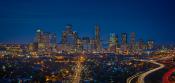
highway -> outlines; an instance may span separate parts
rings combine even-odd
[[[155,61],[147,61],[154,64],[159,65],[159,67],[155,68],[144,73],[139,76],[137,82],[140,83],[145,83],[144,78],[145,80],[145,77],[152,73],[161,69],[164,68],[165,65],[163,64],[161,64]]]
[[[141,72],[138,73],[130,77],[126,80],[126,83],[132,83],[133,79],[137,78],[138,76],[137,83],[145,83],[144,78],[145,80],[145,77],[152,73],[161,69],[165,67],[165,65],[163,64],[161,64],[155,61],[160,60],[166,60],[171,58],[175,56],[168,56],[166,57],[160,58],[156,60],[147,60],[139,59],[135,59],[136,61],[140,61],[149,62],[153,64],[159,65],[159,67],[157,68],[152,69],[146,72],[141,74]]]
[[[126,83],[132,83],[133,79],[137,78],[142,72],[140,72],[128,78],[127,79]]]

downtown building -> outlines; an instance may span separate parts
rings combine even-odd
[[[40,53],[44,53],[48,54],[46,53],[56,52],[57,42],[57,40],[56,33],[45,32],[40,29],[37,29],[36,31],[36,35],[34,39],[34,42],[29,44],[28,48],[30,52],[31,51],[36,51]]]
[[[93,52],[97,53],[101,52],[102,48],[100,37],[100,30],[99,25],[95,25],[95,36],[94,38],[86,37],[79,37],[78,33],[72,30],[72,25],[68,24],[65,28],[66,28],[65,31],[62,32],[61,45],[60,47],[62,52],[71,53],[78,53],[82,52],[87,53],[95,53]]]
[[[113,53],[117,53],[118,55],[119,52],[118,45],[119,47],[118,42],[118,36],[114,33],[110,33],[109,44],[109,46],[108,50]]]

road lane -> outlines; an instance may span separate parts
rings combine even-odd
[[[140,75],[137,82],[140,83],[145,83],[144,78],[145,80],[145,77],[152,73],[161,69],[164,68],[165,65],[163,64],[161,64],[155,61],[147,61],[154,64],[159,65],[159,67],[152,69]]]
[[[132,76],[127,79],[126,83],[132,83],[132,80],[139,76],[142,72],[140,72]]]

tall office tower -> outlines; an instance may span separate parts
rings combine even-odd
[[[37,44],[37,48],[40,49],[44,49],[45,47],[44,41],[45,43],[44,38],[44,33],[41,29],[37,29],[36,32],[35,44],[36,42]]]
[[[50,49],[50,33],[48,32],[44,32],[44,46],[47,50]]]
[[[90,42],[90,46],[91,52],[95,52],[93,51],[96,50],[96,45],[95,47],[96,43],[95,39],[91,39]]]
[[[148,40],[147,43],[147,48],[149,49],[153,49],[154,45],[154,41],[152,40]]]
[[[83,42],[79,37],[77,40],[77,44],[76,47],[78,48],[76,48],[78,52],[81,52],[83,49]]]
[[[122,45],[127,45],[127,34],[126,33],[122,33]]]
[[[42,37],[41,39],[43,33],[41,29],[37,29],[36,31],[36,35],[35,42],[41,42],[41,41]]]
[[[38,51],[52,51],[50,50],[56,47],[56,34],[54,33],[45,32],[40,29],[37,29],[36,31],[35,44],[37,44]]]
[[[96,45],[96,49],[97,51],[101,51],[102,46],[101,46],[100,33],[100,29],[99,25],[96,25],[95,28],[95,35]]]
[[[66,37],[66,32],[62,32],[61,43],[63,50],[66,46],[66,40],[67,42]]]
[[[111,33],[110,35],[109,44],[109,48],[110,52],[115,52],[116,51],[116,47],[119,45],[117,45],[118,43],[118,39],[115,33]]]
[[[35,42],[40,42],[41,41],[41,37],[42,33],[41,29],[37,29],[36,32]]]
[[[118,54],[119,54],[120,50],[119,39],[117,34],[115,38],[116,44],[116,49],[115,53]]]
[[[118,35],[115,35],[116,47],[117,49],[119,46],[119,40]]]
[[[88,37],[84,37],[82,38],[83,46],[83,50],[87,52],[90,50],[90,38]]]
[[[77,42],[79,38],[77,33],[73,31],[72,30],[72,25],[68,25],[67,24],[66,29],[62,34],[62,40],[61,41],[62,45],[62,49],[66,51],[73,50],[75,50],[77,47]]]
[[[139,39],[138,46],[139,49],[144,49],[144,43],[143,39]]]
[[[122,33],[121,38],[122,41],[121,42],[120,50],[122,51],[122,54],[128,54],[128,50],[127,41],[127,34],[126,33]]]
[[[57,44],[57,38],[56,33],[52,33],[51,35],[50,33],[50,45],[51,49],[55,49]]]
[[[135,32],[132,32],[130,36],[130,49],[134,50],[135,48],[135,36],[136,38]]]

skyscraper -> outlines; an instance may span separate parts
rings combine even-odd
[[[101,51],[102,46],[101,46],[100,33],[100,29],[99,25],[96,25],[95,28],[95,35],[96,45],[96,49],[97,51]]]
[[[122,45],[127,45],[127,34],[126,33],[122,33]]]
[[[140,49],[144,49],[144,43],[143,39],[139,39],[139,44],[138,48]]]
[[[66,29],[62,34],[62,41],[61,39],[62,48],[63,50],[67,51],[70,50],[68,51],[72,50],[75,50],[76,49],[78,45],[76,44],[80,41],[78,41],[79,38],[77,32],[74,32],[72,29],[72,25],[68,24],[66,27]]]
[[[90,43],[90,38],[88,37],[82,37],[83,49],[84,51],[88,52],[90,49],[91,48]]]
[[[115,52],[118,45],[118,38],[115,33],[111,33],[110,35],[109,44],[109,48],[110,52]]]
[[[132,32],[130,36],[130,49],[133,50],[135,49],[135,35],[136,37],[135,32]]]
[[[90,47],[91,45],[90,49],[91,47],[91,52],[94,52],[96,49],[96,43],[95,39],[90,39]]]
[[[56,34],[54,33],[45,32],[40,29],[37,29],[36,32],[35,43],[37,44],[38,50],[39,51],[46,51],[54,49],[56,47],[57,41],[56,42],[57,38],[56,40]]]
[[[119,40],[118,35],[115,35],[116,47],[117,49],[119,46]]]
[[[127,41],[127,34],[126,33],[122,33],[121,38],[122,42],[121,40],[121,44],[120,48],[123,54],[128,54],[128,50]]]
[[[149,49],[153,49],[154,45],[154,41],[152,40],[148,40],[147,43],[147,48]]]
[[[44,49],[45,48],[44,41],[44,33],[41,29],[37,29],[36,32],[35,43],[37,43],[37,46],[38,50]]]
[[[50,46],[53,50],[56,46],[57,44],[57,38],[56,33],[52,33],[48,36],[50,36]]]

